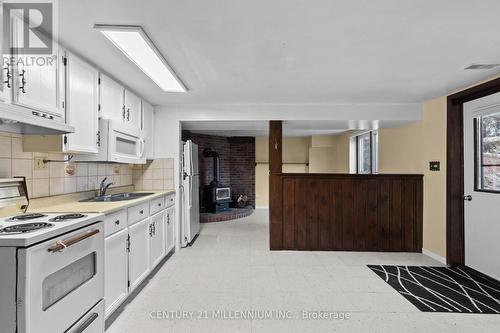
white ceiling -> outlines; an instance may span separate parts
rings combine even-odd
[[[463,71],[464,67],[477,62],[500,62],[500,0],[381,0],[373,1],[351,0],[255,0],[249,1],[227,0],[212,1],[200,0],[101,0],[97,1],[61,0],[60,37],[63,45],[85,57],[157,105],[219,104],[217,105],[284,103],[298,104],[419,102],[442,95],[500,73],[500,69],[477,71]],[[163,92],[98,32],[92,28],[95,23],[142,25],[190,91],[185,94]]]

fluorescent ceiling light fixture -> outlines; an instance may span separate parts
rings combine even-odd
[[[488,64],[473,64],[465,68],[467,70],[484,69],[492,69],[499,66],[500,64],[494,63],[490,63]]]
[[[140,26],[105,25],[97,24],[93,27],[98,30],[119,49],[163,90],[167,92],[187,92],[186,88],[147,35]]]

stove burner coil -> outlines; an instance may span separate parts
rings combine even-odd
[[[38,213],[27,213],[29,214],[25,214],[14,216],[6,220],[7,221],[23,221],[28,220],[45,217],[46,215]]]
[[[5,227],[1,229],[0,228],[0,233],[25,233],[35,231],[41,229],[52,227],[54,226],[54,225],[50,223],[41,222],[39,223],[34,223],[18,224],[10,226]]]
[[[72,213],[70,214],[66,214],[57,216],[48,220],[51,222],[61,222],[69,220],[77,219],[82,218],[87,216],[82,214],[76,213]]]

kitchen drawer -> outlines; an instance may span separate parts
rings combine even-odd
[[[150,215],[152,215],[160,211],[165,208],[165,197],[159,197],[161,198],[157,198],[150,201]]]
[[[174,205],[175,203],[175,193],[174,193],[167,195],[165,198],[165,207],[169,207]]]
[[[127,209],[128,217],[128,224],[129,226],[142,220],[148,217],[149,215],[149,202],[148,202],[141,204],[131,207]]]
[[[127,211],[128,210],[124,209],[122,210],[112,214],[104,216],[104,227],[105,237],[106,237],[127,227]]]
[[[104,300],[101,300],[77,322],[65,332],[70,333],[97,333],[104,332],[105,325],[104,312]]]

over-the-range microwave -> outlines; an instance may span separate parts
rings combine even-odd
[[[75,156],[75,161],[111,162],[138,164],[142,164],[146,163],[146,159],[144,155],[145,141],[141,135],[141,130],[132,126],[125,124],[118,120],[104,119],[99,119],[99,148],[97,154],[83,154]]]

